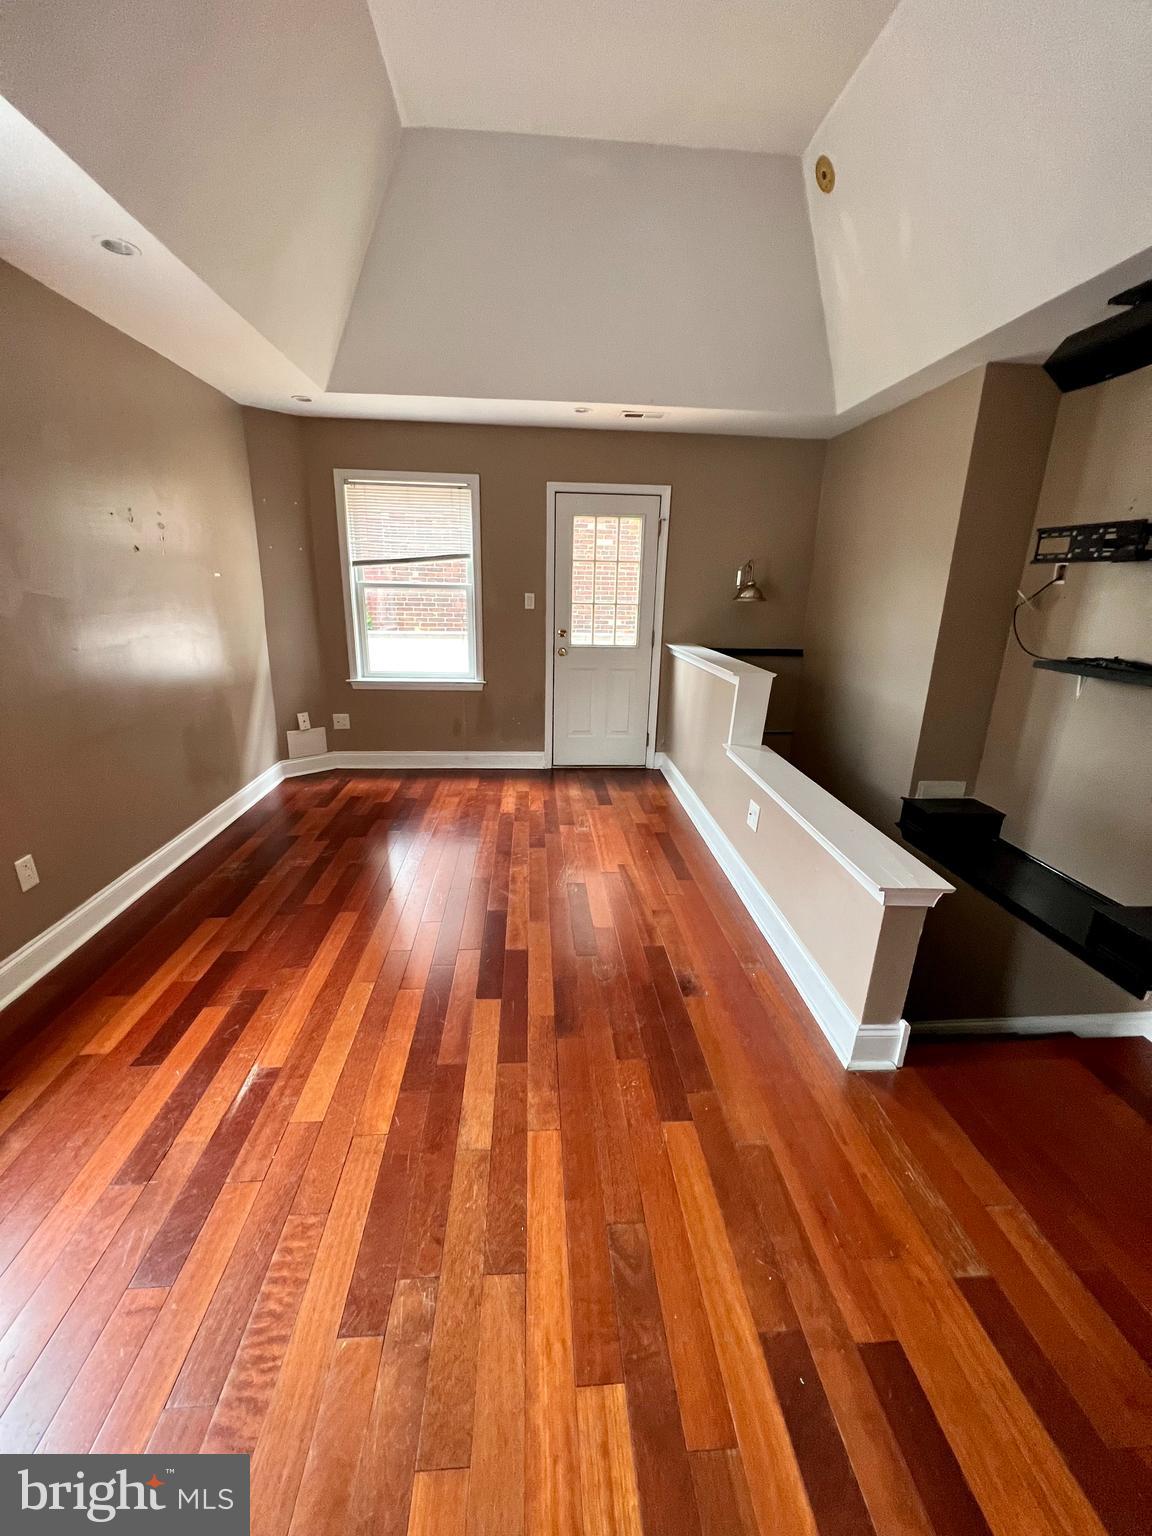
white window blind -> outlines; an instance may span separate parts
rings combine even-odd
[[[337,476],[343,494],[342,525],[350,657],[354,681],[440,686],[480,682],[480,652],[478,586],[478,482],[475,477],[408,476],[389,472]]]
[[[470,558],[472,547],[472,493],[469,485],[370,481],[347,481],[345,488],[349,553],[353,563],[426,560],[451,555]]]

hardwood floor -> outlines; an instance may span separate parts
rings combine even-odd
[[[0,1088],[0,1451],[250,1451],[258,1536],[418,1533],[422,1536],[977,1536],[1145,1536],[1152,1528],[1152,1047],[1141,1041],[915,1045],[902,1073],[846,1076],[660,778],[639,772],[550,775],[332,775],[287,783],[17,1009]]]

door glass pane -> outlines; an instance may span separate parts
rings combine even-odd
[[[573,531],[571,642],[572,646],[636,646],[638,639],[640,589],[643,549],[643,519],[639,517],[598,516],[573,518]]]
[[[592,642],[593,607],[591,603],[574,603],[572,607],[571,644],[575,646],[590,646]]]

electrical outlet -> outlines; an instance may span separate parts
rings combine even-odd
[[[535,592],[524,592],[524,606],[525,610],[534,610],[535,606]]]
[[[310,712],[299,712],[297,715],[298,729],[304,731],[311,729]]]
[[[33,856],[29,854],[22,857],[15,861],[15,868],[20,887],[23,892],[28,892],[39,884],[40,879]]]
[[[748,803],[747,817],[746,815],[747,824],[753,831],[757,830],[760,812],[760,805],[751,799]]]
[[[350,729],[350,715],[347,713],[334,713],[332,718],[333,720],[333,728],[337,730],[346,730]]]

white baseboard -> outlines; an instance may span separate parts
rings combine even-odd
[[[286,778],[342,769],[460,769],[501,768],[512,771],[542,768],[544,752],[374,752],[337,751],[275,763],[233,795],[7,958],[0,960],[0,1012],[75,951],[159,881],[166,877]]]
[[[430,770],[445,769],[503,769],[508,771],[539,770],[545,766],[544,751],[371,751],[333,750],[311,757],[294,759],[283,764],[285,777],[336,770],[375,769],[379,770],[396,769]]]
[[[147,891],[225,829],[281,782],[283,764],[276,763],[159,849],[135,865],[0,963],[0,1011],[12,1002],[98,932]]]
[[[917,1022],[912,1025],[912,1035],[951,1034],[978,1035],[1071,1033],[1081,1037],[1096,1038],[1142,1037],[1152,1039],[1152,1012],[1138,1011],[1113,1013],[966,1019]]]
[[[902,1064],[910,1029],[904,1020],[882,1025],[864,1025],[855,1017],[695,791],[669,758],[662,760],[661,771],[736,892],[788,974],[844,1066],[854,1070],[889,1070]]]

